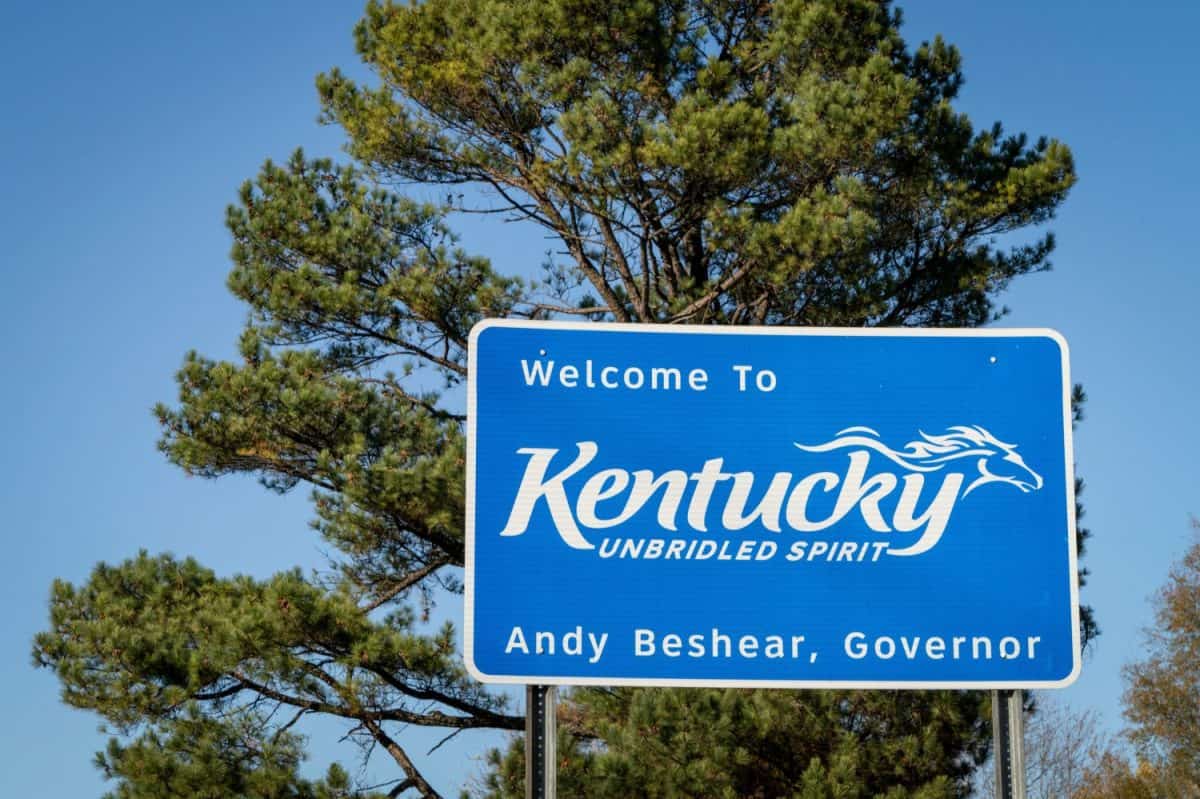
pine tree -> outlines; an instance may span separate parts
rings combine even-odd
[[[998,317],[995,298],[1013,278],[1049,267],[1052,235],[1009,236],[1050,220],[1076,178],[1069,148],[1058,141],[1004,134],[999,124],[979,131],[952,104],[963,81],[957,50],[938,39],[911,50],[899,36],[900,16],[885,0],[603,0],[432,0],[419,4],[371,2],[356,30],[357,48],[377,80],[360,84],[336,69],[317,78],[324,119],[346,130],[351,165],[297,155],[247,181],[226,220],[234,240],[229,289],[252,310],[235,363],[189,354],[179,374],[179,403],[157,408],[165,456],[192,475],[256,474],[272,490],[311,489],[317,530],[335,554],[335,577],[321,582],[291,570],[266,580],[217,576],[192,561],[143,554],[117,565],[100,565],[85,585],[54,584],[50,628],[35,641],[35,660],[58,673],[66,703],[94,711],[122,729],[149,728],[159,749],[182,719],[219,726],[198,737],[218,760],[227,739],[248,724],[266,738],[286,714],[254,715],[263,706],[345,719],[394,760],[399,776],[392,794],[437,795],[398,737],[402,725],[517,730],[523,719],[463,672],[452,625],[431,631],[424,621],[432,603],[456,595],[463,556],[464,418],[457,403],[432,390],[464,380],[469,329],[488,317],[781,325],[981,325]],[[986,748],[983,698],[956,692],[894,694],[591,690],[574,694],[575,736],[565,743],[580,795],[960,796]],[[497,213],[556,243],[539,276],[503,274],[458,246],[448,220],[469,212]],[[136,797],[145,771],[121,768],[139,749],[117,749],[106,767]],[[417,204],[397,192],[409,182],[446,187],[446,205]],[[512,766],[497,755],[502,782]]]
[[[864,799],[871,797],[942,799],[963,795],[965,781],[986,754],[990,736],[986,718],[986,694],[978,692],[867,692],[676,689],[588,689],[575,692],[564,708],[560,738],[559,795],[563,797],[713,797],[796,797],[800,799]],[[492,751],[489,772],[478,795],[494,799],[519,799],[524,796],[523,748],[518,740],[505,752]]]
[[[96,764],[108,779],[117,780],[119,786],[104,799],[351,799],[385,799],[385,794],[354,791],[346,771],[337,765],[331,766],[324,778],[315,781],[299,778],[297,770],[303,758],[301,739],[284,728],[272,729],[266,717],[249,711],[226,724],[205,715],[194,706],[189,706],[158,729],[150,729],[128,746],[111,739],[106,751],[97,755]]]

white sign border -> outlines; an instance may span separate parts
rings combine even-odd
[[[463,634],[464,664],[471,677],[486,684],[521,684],[603,686],[817,689],[906,690],[956,689],[986,690],[1009,689],[1051,689],[1068,687],[1077,680],[1082,666],[1077,553],[1075,488],[1069,352],[1067,341],[1058,331],[1050,328],[869,328],[682,325],[544,320],[486,319],[477,323],[470,332],[468,354],[466,451],[464,615]],[[754,680],[686,678],[632,678],[532,675],[489,675],[478,668],[474,661],[474,517],[476,464],[475,460],[476,376],[477,342],[482,333],[491,328],[514,328],[536,330],[585,330],[595,332],[637,332],[647,334],[685,334],[905,338],[1048,338],[1058,345],[1062,358],[1064,449],[1069,557],[1070,598],[1072,629],[1072,671],[1062,679],[1052,681]]]

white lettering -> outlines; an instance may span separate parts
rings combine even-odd
[[[523,632],[520,626],[512,628],[504,653],[509,654],[515,650],[519,650],[524,654],[529,654],[529,649]]]
[[[839,482],[839,477],[831,472],[818,472],[809,475],[799,481],[788,499],[785,513],[787,522],[793,529],[800,531],[816,531],[824,529],[833,523],[828,521],[819,523],[812,522],[806,516],[806,509],[811,497],[811,493],[818,483],[823,484],[823,491],[827,493],[833,490]]]
[[[555,449],[523,448],[516,451],[530,457],[508,520],[500,535],[505,536],[520,535],[526,531],[535,505],[538,499],[544,498],[559,534],[568,545],[577,549],[593,549],[594,545],[588,542],[579,531],[563,486],[564,481],[585,467],[597,455],[598,447],[594,442],[578,442],[580,454],[572,464],[548,481],[545,477],[547,468],[559,450]]]
[[[947,474],[939,491],[924,513],[916,517],[916,505],[925,483],[922,475],[908,475],[903,478],[904,486],[893,520],[896,531],[910,532],[925,527],[920,539],[910,547],[889,550],[890,554],[902,556],[917,555],[929,550],[940,540],[947,524],[963,480],[963,474]]]
[[[604,529],[621,523],[623,514],[611,519],[601,519],[596,514],[596,504],[604,500],[613,498],[625,490],[629,482],[629,473],[622,469],[605,469],[596,473],[586,481],[579,493],[576,505],[576,514],[578,521],[586,527],[597,529]]]
[[[535,361],[531,367],[525,359],[521,359],[521,364],[524,375],[526,386],[532,386],[536,381],[542,386],[547,386],[554,369],[554,361],[549,361],[548,364],[541,361]]]
[[[651,378],[650,383],[652,389],[669,389],[680,390],[682,376],[679,369],[675,368],[652,367],[650,371]],[[673,379],[674,386],[671,385]]]
[[[587,637],[593,653],[589,659],[589,663],[596,663],[601,657],[605,648],[609,633],[603,633],[598,636],[589,632]]]
[[[707,532],[705,520],[709,503],[711,499],[716,483],[728,479],[732,476],[722,472],[723,458],[706,460],[700,472],[692,474],[690,479],[696,482],[687,516],[688,523],[692,528],[701,532]]]
[[[733,365],[732,368],[738,375],[738,390],[742,392],[746,391],[747,383],[746,376],[753,367],[749,365]]]
[[[982,482],[999,481],[978,458],[980,473],[964,493],[965,474],[937,467],[940,484],[931,498],[925,490],[930,471],[898,475],[895,471],[870,472],[874,452],[883,451],[889,461],[902,464],[901,454],[867,445],[872,439],[849,433],[840,440],[863,447],[850,452],[844,475],[829,470],[796,475],[791,472],[775,472],[761,494],[755,494],[756,473],[750,471],[726,472],[724,457],[708,458],[697,471],[606,468],[584,475],[584,471],[597,457],[600,448],[595,441],[578,441],[575,459],[559,463],[560,449],[525,447],[515,451],[528,459],[501,536],[517,536],[526,532],[541,504],[563,541],[574,549],[596,549],[582,531],[610,529],[631,521],[649,506],[661,531],[678,531],[681,508],[688,528],[705,534],[714,500],[724,501],[718,512],[722,531],[739,531],[756,525],[775,534],[787,527],[800,533],[823,531],[843,522],[856,510],[872,533],[919,534],[905,542],[845,540],[792,541],[786,559],[840,563],[877,562],[882,554],[913,557],[934,548],[945,532],[957,501]],[[678,542],[653,544],[645,556],[689,559],[752,560],[753,550],[729,539],[720,544],[706,540],[689,544],[686,553]],[[600,384],[616,388],[618,378],[631,386],[642,386],[648,378],[641,368],[600,368]],[[521,361],[526,383],[548,384],[553,378],[554,361]],[[682,385],[682,371],[667,366],[649,369],[651,387],[676,388]],[[606,538],[601,556],[642,557],[642,540],[625,539],[623,550]],[[580,379],[578,367],[563,366],[557,376],[564,385],[577,385]],[[1041,486],[1040,477],[1029,471],[1032,477],[1015,483],[1027,492]],[[584,381],[592,380],[592,361],[585,361]],[[798,447],[807,451],[827,451],[831,445]],[[891,497],[894,505],[889,516],[883,503]],[[740,375],[751,367],[735,366]]]
[[[765,493],[753,510],[747,513],[745,509],[754,480],[754,474],[750,472],[739,472],[732,475],[733,485],[722,516],[722,525],[729,530],[741,530],[760,519],[764,527],[771,532],[780,532],[780,517],[782,505],[792,478],[790,473],[777,473],[772,479]]]

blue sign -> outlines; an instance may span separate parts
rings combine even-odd
[[[898,688],[1064,687],[1076,678],[1080,662],[1067,344],[1049,330],[795,329],[489,321],[471,332],[468,398],[465,655],[468,668],[480,681],[513,683]]]

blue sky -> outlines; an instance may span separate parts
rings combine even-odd
[[[316,566],[321,556],[302,494],[278,498],[246,479],[188,480],[156,453],[152,403],[174,398],[173,374],[187,349],[228,356],[246,312],[224,290],[229,240],[222,223],[225,206],[266,157],[283,159],[298,145],[315,154],[337,154],[339,133],[316,124],[315,73],[355,63],[351,32],[360,3],[261,2],[190,5],[138,2],[111,4],[5,4],[0,64],[8,78],[0,130],[3,159],[0,349],[9,377],[0,399],[0,487],[11,576],[0,584],[6,619],[0,630],[0,678],[8,688],[0,744],[9,766],[0,771],[0,795],[89,796],[104,791],[90,756],[104,744],[94,717],[60,706],[54,676],[30,668],[29,640],[46,622],[46,596],[53,577],[83,580],[96,561],[125,559],[140,548],[194,555],[219,572],[263,575],[293,565]],[[1198,6],[1191,3],[1043,2],[1016,0],[1002,5],[916,0],[903,5],[910,43],[941,33],[963,50],[967,82],[960,105],[981,126],[1000,118],[1008,129],[1063,138],[1075,152],[1081,179],[1053,227],[1060,239],[1053,272],[1021,279],[1003,299],[1013,310],[1004,325],[1055,327],[1071,343],[1073,371],[1092,397],[1075,443],[1089,525],[1096,535],[1084,564],[1094,573],[1082,599],[1095,606],[1103,633],[1077,685],[1060,693],[1072,706],[1099,710],[1110,728],[1119,725],[1120,666],[1140,653],[1139,630],[1151,621],[1148,599],[1190,540],[1188,513],[1200,513],[1195,453],[1200,450],[1197,298],[1200,288],[1194,244],[1200,164],[1195,155]],[[511,270],[536,266],[546,245],[539,232],[472,221],[463,244]],[[479,767],[469,760],[492,739],[464,735],[438,753],[429,775],[449,794]],[[353,762],[335,724],[311,728],[316,763],[335,755]]]

